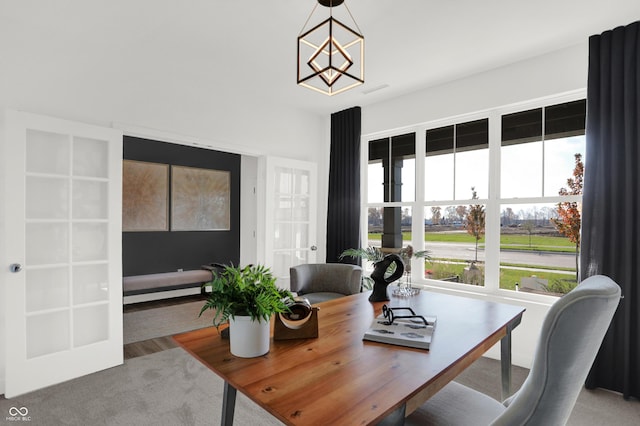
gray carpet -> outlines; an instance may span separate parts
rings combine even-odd
[[[10,407],[27,407],[31,425],[127,425],[162,425],[181,426],[219,424],[223,383],[221,379],[203,366],[179,347],[126,361],[123,365],[8,400],[0,399],[0,421],[9,414]],[[597,425],[636,426],[640,424],[640,401],[624,401],[620,395],[602,390],[589,391],[583,389],[569,421],[570,426],[593,426]],[[497,398],[500,387],[499,361],[481,358],[457,378],[459,382]],[[282,425],[261,408],[238,392],[234,426]],[[514,367],[514,389],[518,388],[526,376],[528,370]],[[22,422],[7,422],[2,424],[26,424]]]
[[[163,307],[124,313],[123,318],[123,336],[124,344],[143,341],[148,339],[166,336],[205,327],[212,325],[213,311],[206,311],[199,319],[198,315],[205,301],[195,301],[186,303]]]
[[[220,424],[220,417],[223,381],[179,347],[126,361],[123,365],[8,400],[0,399],[0,421],[7,421],[0,424],[61,425],[76,425],[80,426],[97,425],[165,425],[169,426],[192,425],[211,425]],[[278,421],[261,408],[238,392],[234,426],[281,425]],[[31,422],[6,420],[11,407],[27,407]]]
[[[582,389],[572,413],[567,424],[569,426],[636,426],[640,425],[640,400],[625,401],[620,394],[600,389],[590,390]],[[484,393],[496,399],[500,400],[501,378],[499,361],[487,358],[481,358],[456,378],[458,382]],[[512,371],[512,388],[514,392],[519,388],[526,378],[529,370],[519,367],[514,367]]]

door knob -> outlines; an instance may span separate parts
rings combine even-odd
[[[317,250],[317,246],[313,245],[310,247],[311,252],[312,251],[316,251]]]
[[[17,263],[14,263],[10,265],[10,271],[14,273],[20,272],[22,269],[22,265]]]

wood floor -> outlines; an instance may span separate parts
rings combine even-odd
[[[139,342],[130,343],[123,346],[125,360],[158,352],[174,348],[178,346],[170,336],[155,338]],[[207,296],[201,295],[194,295],[168,299],[124,305],[123,310],[124,313],[177,305],[196,301],[205,300]]]

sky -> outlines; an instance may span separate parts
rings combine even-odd
[[[501,151],[501,198],[557,196],[560,187],[567,187],[567,179],[571,177],[575,166],[575,153],[581,153],[584,162],[585,136],[575,136],[570,138],[554,139],[543,142],[534,142],[503,147]],[[426,201],[439,200],[470,200],[472,192],[470,187],[474,187],[479,198],[488,198],[488,149],[456,153],[455,169],[453,154],[427,157],[425,161],[425,173]],[[368,166],[368,203],[383,203],[383,172],[381,162]],[[404,160],[402,173],[403,177],[402,201],[414,201],[415,185],[413,176],[415,176],[415,160]]]

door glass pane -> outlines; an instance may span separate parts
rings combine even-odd
[[[32,176],[26,176],[26,219],[67,219],[69,207],[69,184],[67,179],[62,179]]]
[[[109,164],[108,157],[108,142],[103,140],[92,139],[80,137],[74,137],[73,154],[73,175],[80,176],[108,178],[108,168]]]
[[[275,223],[274,249],[302,248],[309,248],[308,235],[308,229],[309,225],[302,223],[298,224],[286,223]]]
[[[292,200],[295,204],[292,213],[293,217],[292,219],[296,221],[309,221],[309,201],[308,197],[296,197]]]
[[[74,310],[74,346],[78,347],[102,341],[107,340],[109,336],[109,325],[108,304],[102,304],[102,305],[80,308]]]
[[[275,223],[274,248],[277,249],[283,249],[290,248],[292,240],[291,231],[291,223]]]
[[[293,229],[293,248],[307,248],[311,245],[308,240],[308,235],[309,231],[308,230],[309,224],[300,223],[292,225]]]
[[[64,223],[53,223],[49,224],[35,223],[27,223],[26,228],[25,242],[26,244],[26,260],[28,266],[62,263],[67,262],[69,259],[68,245],[69,247],[68,224]]]
[[[286,194],[292,193],[292,171],[289,169],[280,167],[276,167],[274,172],[275,174],[275,188],[276,192]]]
[[[27,312],[32,312],[69,306],[69,276],[67,267],[55,267],[57,268],[35,269],[25,269],[26,304]]]
[[[73,184],[73,219],[107,219],[108,213],[108,189],[107,182],[91,181],[85,181],[74,179]]]
[[[289,271],[290,265],[297,264],[292,251],[275,251],[274,254],[274,264],[272,270],[273,274],[277,277],[289,277]]]
[[[294,194],[301,194],[305,195],[309,193],[309,173],[304,170],[296,170],[293,176],[294,180]]]
[[[73,298],[74,304],[78,304],[108,300],[109,291],[108,274],[108,269],[106,264],[99,264],[97,265],[85,265],[73,267]]]
[[[26,135],[26,171],[33,173],[43,173],[69,176],[70,171],[69,136],[60,134],[28,129]]]
[[[292,220],[292,204],[293,202],[291,196],[285,195],[276,195],[275,204],[276,204],[275,219],[279,221],[288,220]]]
[[[300,250],[294,252],[294,256],[292,262],[293,262],[291,266],[310,263],[309,262],[309,251],[305,250],[304,251]]]
[[[73,262],[86,261],[107,260],[107,245],[108,227],[106,223],[82,223],[73,225]]]
[[[69,310],[26,317],[26,342],[27,346],[26,350],[28,359],[69,349],[70,344]]]

